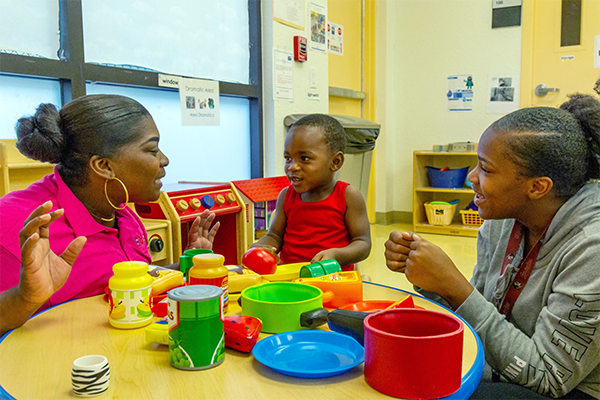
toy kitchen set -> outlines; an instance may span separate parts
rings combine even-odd
[[[226,264],[233,265],[240,264],[247,246],[246,229],[246,211],[245,206],[235,186],[230,183],[201,183],[182,182],[163,185],[160,197],[155,203],[135,204],[135,210],[142,219],[148,234],[150,252],[152,256],[153,263],[160,265],[177,262],[188,244],[188,232],[195,218],[207,209],[216,214],[213,224],[219,221],[220,227],[213,245],[213,252],[224,255]],[[164,251],[168,253],[171,248],[172,255],[164,257],[157,256]],[[165,228],[165,221],[170,228]]]

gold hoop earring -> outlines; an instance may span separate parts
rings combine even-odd
[[[128,191],[125,185],[119,178],[115,177],[108,179],[105,182],[104,188],[105,196],[108,202],[113,208],[117,210],[121,210],[125,208],[126,207],[129,200],[129,196]],[[125,192],[126,198],[125,202],[123,203],[126,205],[120,208],[119,207],[114,205],[109,198],[108,194],[107,187],[109,180],[116,180],[120,183],[123,188]]]

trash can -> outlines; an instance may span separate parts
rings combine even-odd
[[[347,116],[330,114],[330,116],[338,120],[343,127],[346,133],[347,144],[345,154],[345,162],[341,169],[336,173],[336,179],[347,182],[357,188],[361,193],[366,202],[367,201],[370,172],[372,157],[372,152],[375,146],[375,142],[380,132],[381,125],[362,118]],[[294,123],[308,114],[292,114],[285,117],[284,124],[287,129]]]

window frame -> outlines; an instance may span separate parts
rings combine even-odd
[[[82,5],[81,0],[59,0],[59,26],[61,34],[58,60],[19,55],[0,52],[0,73],[18,76],[59,79],[62,103],[66,104],[75,98],[86,95],[86,82],[97,82],[127,86],[146,87],[163,90],[178,91],[178,89],[166,88],[158,85],[158,73],[147,71],[85,63],[84,50]],[[250,127],[250,178],[262,178],[264,169],[262,81],[261,4],[261,0],[248,0],[250,61],[250,84],[244,84],[219,81],[220,96],[243,97],[249,99]]]

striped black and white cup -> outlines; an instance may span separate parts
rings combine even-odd
[[[71,379],[73,389],[76,395],[82,397],[92,397],[104,393],[108,388],[110,381],[110,374],[109,365],[106,357],[99,355],[88,355],[76,359],[73,363]]]

